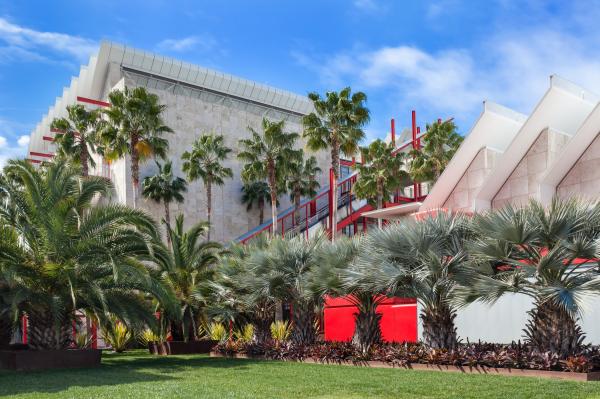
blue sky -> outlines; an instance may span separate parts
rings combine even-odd
[[[600,1],[435,0],[427,1],[344,0],[262,1],[232,0],[210,1],[92,1],[0,1],[0,164],[10,157],[24,155],[28,134],[74,75],[96,49],[102,38],[167,55],[302,94],[312,91],[338,90],[347,85],[367,93],[373,120],[367,128],[368,138],[385,137],[391,117],[396,117],[397,126],[408,126],[411,109],[416,108],[421,126],[436,118],[455,117],[461,131],[466,134],[481,110],[483,99],[493,100],[524,113],[530,112],[547,87],[549,74],[556,73],[593,91],[600,91]]]

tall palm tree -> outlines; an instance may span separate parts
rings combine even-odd
[[[7,282],[3,280],[0,274],[0,349],[9,345],[12,336],[13,328],[13,320],[12,314],[13,312],[9,304],[4,301],[3,296],[7,294],[8,286]]]
[[[167,317],[171,320],[171,332],[175,340],[196,340],[199,322],[206,319],[205,311],[207,304],[199,300],[195,293],[202,285],[213,279],[214,267],[218,262],[222,247],[219,243],[204,240],[204,236],[208,234],[209,226],[207,222],[197,223],[188,230],[184,230],[184,215],[177,215],[174,228],[167,224],[167,232],[173,248],[166,254],[157,257],[158,271],[160,278],[175,294],[180,307],[181,315],[167,313]]]
[[[403,169],[405,166],[405,157],[404,153],[393,154],[395,147],[393,143],[387,144],[378,138],[368,146],[361,148],[363,163],[357,165],[356,169],[359,171],[358,179],[353,187],[356,196],[361,199],[368,199],[371,204],[375,205],[377,209],[383,208],[384,199],[389,199],[395,189],[401,186],[401,183],[408,180],[408,173]],[[378,219],[378,227],[382,228],[382,219]]]
[[[269,186],[265,181],[256,181],[243,185],[242,190],[242,203],[247,205],[247,211],[250,211],[256,202],[259,212],[259,225],[262,225],[264,221],[264,209],[266,202],[271,200]]]
[[[534,201],[524,208],[506,207],[501,210],[475,216],[474,226],[478,235],[471,248],[471,255],[474,259],[473,264],[478,273],[475,278],[469,278],[457,293],[463,302],[482,301],[486,303],[494,303],[506,293],[516,293],[526,295],[533,299],[535,308],[529,313],[530,319],[524,331],[527,341],[541,351],[556,353],[565,356],[576,353],[583,341],[583,334],[578,324],[578,318],[583,312],[585,301],[600,294],[600,276],[597,259],[600,252],[600,204],[556,199],[547,207]]]
[[[131,159],[131,176],[134,190],[133,195],[133,206],[137,206],[139,194],[139,167],[141,163],[153,156],[165,159],[168,149],[168,141],[161,135],[174,131],[164,124],[163,116],[166,106],[159,103],[159,99],[157,95],[149,93],[144,87],[138,87],[131,89],[126,87],[122,90],[113,90],[108,96],[111,106],[104,109],[103,114],[107,117],[107,121],[100,128],[100,137],[103,144],[102,155],[108,159],[117,159],[129,155]]]
[[[210,230],[212,203],[212,185],[223,186],[225,178],[232,178],[233,174],[232,170],[222,164],[227,158],[231,150],[224,143],[224,136],[220,135],[206,134],[198,138],[194,143],[190,152],[186,151],[182,156],[183,162],[183,170],[187,175],[188,181],[194,181],[201,178],[206,188],[207,202],[207,220],[209,224],[209,229],[207,233],[207,239],[210,240]]]
[[[266,179],[270,189],[272,216],[272,233],[277,234],[277,201],[280,189],[285,188],[285,179],[289,176],[290,166],[300,158],[300,151],[293,149],[299,136],[297,133],[288,133],[284,131],[285,121],[272,122],[263,117],[262,126],[262,135],[249,127],[252,137],[248,139],[241,139],[239,142],[242,149],[238,154],[239,159],[246,162],[242,170],[242,179],[246,182]]]
[[[9,288],[3,299],[11,306],[25,312],[29,319],[29,345],[36,349],[60,349],[68,346],[72,337],[72,323],[77,309],[88,312],[101,321],[109,316],[109,311],[129,326],[154,325],[155,319],[142,294],[147,294],[155,298],[167,309],[173,306],[172,294],[157,280],[151,277],[146,266],[152,259],[152,248],[158,239],[157,225],[146,213],[115,204],[97,206],[95,199],[109,193],[112,189],[111,182],[99,177],[80,178],[76,169],[60,161],[38,169],[24,161],[10,161],[4,169],[5,179],[0,180],[0,191],[5,199],[0,205],[0,275],[4,276]]]
[[[163,202],[165,213],[165,219],[167,228],[171,225],[169,205],[174,201],[181,203],[185,200],[182,194],[187,190],[186,181],[182,178],[173,176],[172,166],[172,162],[169,161],[162,165],[158,162],[156,162],[158,173],[152,176],[145,177],[143,181],[143,189],[142,193],[144,197],[148,198],[158,203]],[[169,233],[167,236],[167,241],[169,246],[171,245]]]
[[[377,230],[364,238],[361,254],[357,260],[358,267],[367,271],[356,275],[355,284],[363,289],[386,293],[391,296],[410,297],[416,298],[422,308],[420,316],[423,327],[423,341],[434,348],[453,349],[458,341],[454,322],[457,307],[451,303],[458,282],[465,279],[461,276],[469,274],[467,267],[468,258],[465,243],[471,236],[468,219],[459,214],[449,215],[443,213],[419,222],[409,221],[391,225],[385,229]]]
[[[304,131],[303,136],[308,139],[308,148],[314,151],[330,149],[331,153],[331,163],[335,179],[333,183],[333,205],[332,214],[333,225],[331,229],[331,237],[335,240],[337,219],[337,182],[340,176],[340,151],[349,155],[353,154],[357,151],[359,142],[366,136],[362,128],[370,121],[370,114],[365,105],[367,96],[362,92],[351,93],[351,88],[347,87],[338,92],[327,92],[324,99],[318,93],[309,93],[308,97],[313,103],[316,112],[311,113],[303,118]]]
[[[302,197],[312,198],[316,195],[320,185],[316,178],[317,174],[321,173],[321,169],[318,165],[317,160],[313,155],[305,159],[302,149],[301,154],[298,161],[293,163],[290,168],[290,172],[287,181],[287,188],[290,193],[290,199],[294,205],[294,218],[297,222],[300,217],[298,211]]]
[[[88,176],[89,172],[89,166],[95,167],[95,163],[91,155],[95,150],[98,139],[96,131],[99,121],[99,110],[88,111],[81,105],[72,105],[67,107],[68,118],[57,118],[52,121],[51,128],[57,130],[55,141],[57,145],[57,155],[63,157],[73,163],[79,165],[83,176]]]
[[[442,122],[437,121],[426,127],[426,134],[423,139],[423,147],[419,149],[415,149],[410,152],[413,157],[410,169],[410,173],[413,180],[422,182],[427,181],[436,182],[454,155],[464,138],[458,134],[456,124],[451,120]]]

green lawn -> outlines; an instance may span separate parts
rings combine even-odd
[[[393,369],[371,369],[355,367],[242,360],[215,359],[202,356],[151,357],[141,352],[134,352],[124,355],[104,354],[102,367],[98,369],[53,371],[29,373],[0,372],[0,396],[19,398],[245,398],[486,398],[517,398],[600,398],[600,383],[579,383],[537,379],[491,376],[463,375],[452,373],[422,372]]]

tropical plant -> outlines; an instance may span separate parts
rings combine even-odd
[[[155,319],[141,293],[154,297],[167,309],[173,306],[172,294],[157,280],[150,277],[145,261],[151,261],[152,247],[158,239],[156,224],[146,213],[117,204],[99,205],[95,199],[111,192],[112,184],[106,179],[90,176],[84,179],[79,176],[79,170],[61,161],[37,168],[25,161],[9,161],[4,170],[4,178],[0,180],[0,194],[4,199],[0,204],[0,276],[4,277],[7,289],[3,298],[11,307],[27,314],[29,319],[28,342],[33,349],[58,349],[68,347],[72,339],[72,324],[76,310],[82,310],[101,321],[107,319],[108,311],[129,326],[154,323]]]
[[[159,334],[155,333],[152,329],[148,328],[147,328],[142,331],[142,332],[138,334],[138,342],[144,347],[148,347],[150,343],[155,342],[162,342],[165,340]]]
[[[252,134],[251,139],[241,139],[239,142],[242,149],[238,154],[239,159],[246,162],[242,170],[242,178],[245,183],[255,181],[266,180],[269,186],[272,212],[272,234],[277,233],[277,201],[280,189],[285,188],[285,181],[289,174],[290,168],[293,163],[298,161],[301,155],[299,150],[293,149],[299,136],[297,133],[288,133],[284,131],[285,121],[272,122],[263,117],[262,126],[262,135],[250,127],[248,128]]]
[[[527,341],[543,352],[557,353],[562,356],[574,354],[581,348],[583,336],[578,320],[585,307],[585,301],[589,298],[600,294],[600,277],[597,266],[600,249],[600,205],[596,203],[554,199],[548,207],[534,201],[524,208],[509,206],[497,211],[476,215],[474,225],[478,238],[471,247],[474,268],[478,271],[477,276],[466,281],[458,293],[465,303],[477,300],[487,303],[494,303],[506,293],[516,293],[526,295],[534,300],[534,308],[529,313],[530,319],[524,331]]]
[[[131,159],[131,177],[134,190],[133,195],[133,207],[137,206],[139,191],[139,164],[153,156],[165,159],[168,149],[168,141],[161,136],[165,133],[169,133],[173,130],[164,124],[163,116],[166,106],[159,103],[159,99],[157,95],[149,93],[144,87],[138,87],[131,89],[126,87],[122,90],[113,90],[108,96],[111,106],[104,109],[103,114],[107,117],[106,122],[101,125],[99,132],[102,148],[101,155],[110,160],[117,159],[129,155]]]
[[[224,324],[219,322],[213,322],[208,325],[207,329],[208,335],[212,341],[216,341],[223,342],[229,340],[229,335],[227,330]]]
[[[197,293],[201,286],[211,280],[214,272],[213,268],[218,261],[223,247],[218,243],[203,240],[208,230],[208,222],[200,222],[194,225],[188,230],[184,230],[184,215],[177,215],[174,227],[167,226],[167,234],[172,244],[171,249],[168,253],[157,251],[156,262],[157,268],[156,272],[164,283],[175,293],[179,306],[177,313],[165,312],[165,316],[169,319],[171,326],[171,334],[175,340],[197,340],[198,325],[206,318],[204,311],[207,305]]]
[[[319,182],[316,180],[316,176],[321,173],[321,169],[318,165],[317,160],[313,155],[305,159],[302,149],[298,160],[292,163],[287,181],[287,188],[290,194],[290,199],[294,205],[294,218],[297,222],[300,218],[298,211],[302,197],[306,197],[311,198],[315,196],[320,186]]]
[[[51,129],[56,130],[56,134],[54,140],[57,146],[57,155],[63,157],[73,163],[81,167],[81,172],[83,176],[88,176],[89,172],[89,166],[95,167],[95,163],[91,155],[94,151],[98,140],[96,129],[98,125],[100,112],[97,110],[88,111],[81,105],[71,105],[66,107],[68,118],[56,118],[51,123]]]
[[[79,349],[86,349],[90,347],[93,341],[93,337],[91,335],[84,331],[85,332],[79,332],[75,334],[74,343],[75,347]]]
[[[264,211],[265,203],[271,201],[269,185],[264,181],[254,181],[243,185],[242,190],[242,203],[247,205],[246,209],[250,212],[255,202],[259,211],[259,225],[262,225],[264,221]]]
[[[271,324],[270,328],[271,334],[271,338],[277,343],[281,343],[285,342],[289,339],[292,332],[293,325],[287,321],[276,321]]]
[[[143,196],[152,200],[158,203],[163,202],[165,213],[165,219],[167,227],[171,225],[170,212],[169,207],[171,202],[175,201],[179,203],[185,201],[182,193],[187,190],[186,181],[182,178],[173,176],[172,166],[172,162],[170,160],[163,165],[156,161],[158,173],[152,176],[145,177],[143,181]],[[169,247],[171,244],[170,237],[167,234],[167,240]]]
[[[359,172],[357,180],[353,187],[354,192],[358,198],[367,200],[378,209],[383,208],[384,200],[389,199],[395,190],[408,180],[408,173],[404,170],[405,164],[405,153],[394,154],[395,146],[393,143],[387,144],[378,138],[368,146],[361,148],[363,163],[357,164],[356,168]],[[382,228],[382,219],[378,219],[378,227]]]
[[[101,324],[101,330],[104,341],[109,345],[110,345],[115,352],[120,353],[125,351],[132,340],[133,334],[129,328],[115,316],[111,316]]]
[[[8,304],[4,304],[0,295],[0,348],[8,346],[11,340],[13,331],[13,323],[10,316],[11,310]]]
[[[254,327],[253,325],[248,323],[244,325],[241,329],[237,330],[234,331],[234,336],[237,342],[238,341],[244,343],[249,343],[253,341],[254,335]]]
[[[421,148],[412,150],[411,153],[413,159],[410,165],[410,174],[413,180],[422,182],[427,181],[436,182],[454,155],[464,138],[457,131],[457,127],[451,119],[447,121],[437,121],[430,125],[427,125],[426,134],[423,138],[423,145]]]
[[[212,189],[213,185],[222,186],[226,178],[233,178],[233,173],[231,169],[223,166],[223,162],[227,159],[228,155],[231,151],[224,143],[224,135],[204,134],[195,141],[190,152],[187,151],[182,154],[183,164],[183,170],[187,175],[188,181],[202,180],[206,188],[207,204],[207,220],[209,224],[207,239],[210,240],[210,230],[212,203]]]
[[[365,134],[362,128],[369,122],[370,114],[365,105],[367,96],[362,92],[351,93],[351,88],[347,87],[338,92],[327,92],[324,99],[318,93],[311,93],[307,96],[313,103],[316,112],[311,113],[303,118],[303,135],[307,140],[308,148],[314,151],[330,149],[332,166],[335,179],[333,183],[336,188],[340,175],[340,151],[348,155],[352,155],[357,151],[359,142],[364,139]],[[333,210],[331,232],[332,238],[335,239],[337,227],[336,222],[337,206],[333,206]],[[333,203],[337,204],[337,190],[333,190]]]
[[[465,243],[472,235],[468,219],[460,214],[449,215],[442,212],[436,216],[418,222],[408,221],[391,225],[385,229],[378,230],[365,237],[357,261],[359,268],[367,271],[356,275],[355,283],[366,291],[386,293],[390,296],[409,297],[416,298],[421,307],[420,316],[423,328],[423,342],[434,348],[453,349],[458,341],[454,320],[456,316],[456,306],[451,303],[460,277],[469,274],[466,264],[468,260]]]

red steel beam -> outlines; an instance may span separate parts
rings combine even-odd
[[[55,155],[53,154],[45,153],[30,151],[30,155],[35,156],[37,156],[51,158]]]
[[[79,96],[77,96],[77,102],[81,102],[99,106],[104,107],[110,107],[111,105],[110,103],[102,101]]]
[[[44,141],[49,141],[53,142],[55,139],[52,137],[48,136],[44,136],[42,137]]]
[[[27,161],[31,163],[35,163],[37,164],[42,162],[43,161],[34,159],[28,158],[26,158],[26,162]]]

